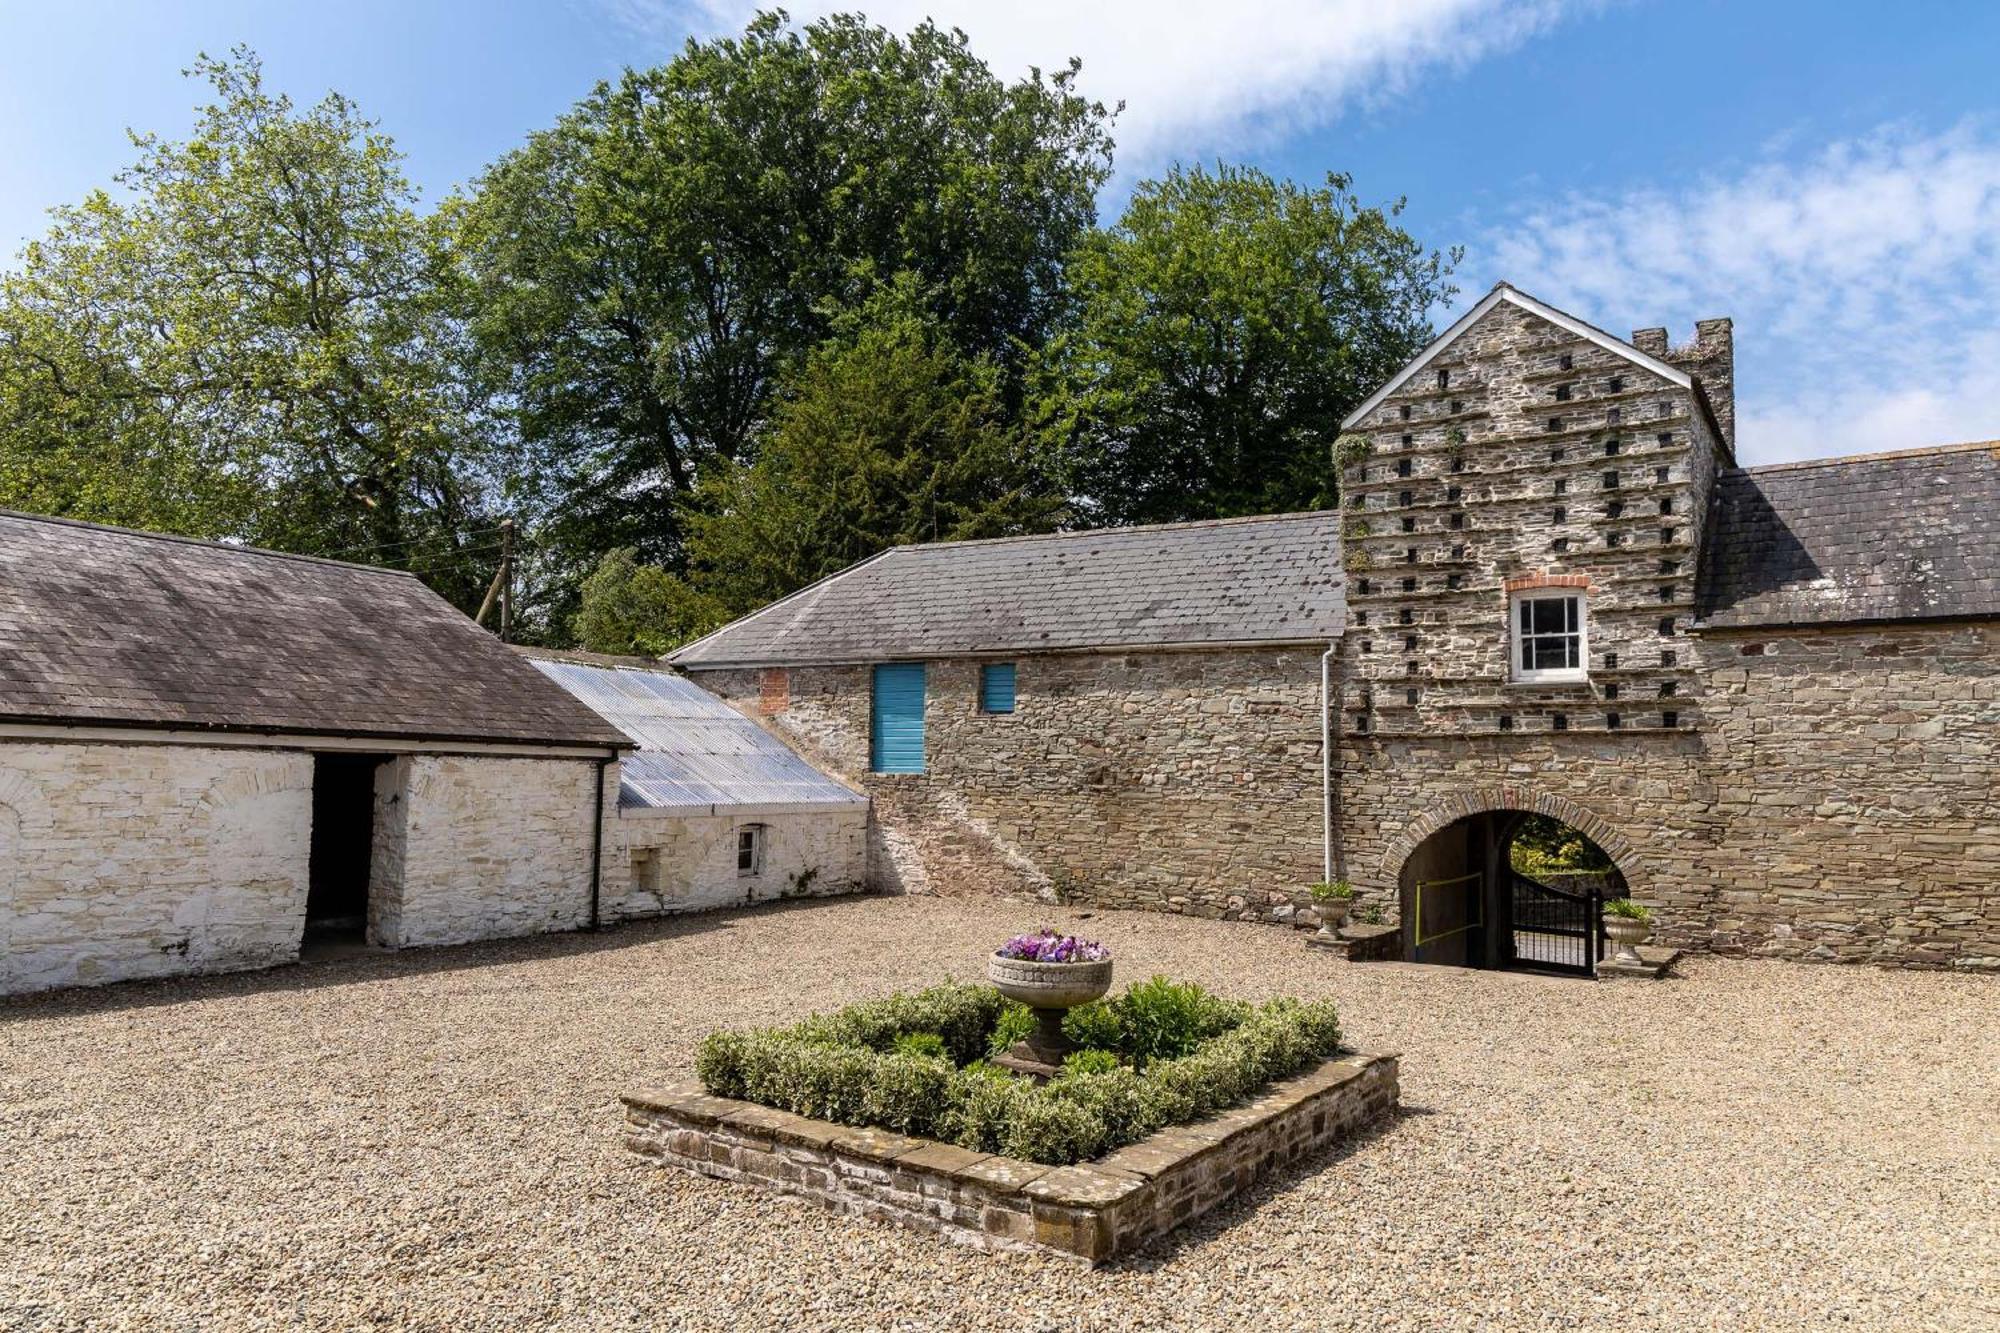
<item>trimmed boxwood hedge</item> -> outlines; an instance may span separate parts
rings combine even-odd
[[[1039,1088],[984,1062],[985,1054],[1010,1042],[1029,1012],[984,985],[949,983],[812,1017],[789,1028],[713,1032],[700,1044],[696,1073],[709,1092],[838,1123],[878,1127],[1055,1166],[1084,1161],[1140,1139],[1159,1128],[1209,1115],[1339,1050],[1339,1027],[1333,1003],[1279,999],[1257,1007],[1213,997],[1198,987],[1156,977],[1111,1000],[1072,1011],[1064,1030],[1087,1050],[1109,1051],[1127,1063],[1075,1057],[1061,1075]]]

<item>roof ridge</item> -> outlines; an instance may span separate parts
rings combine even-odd
[[[367,573],[416,579],[417,575],[409,571],[300,553],[286,552],[261,547],[93,522],[60,516],[46,515],[0,508],[0,519],[14,519],[192,546],[237,554],[260,556],[321,565]]]
[[[887,549],[891,551],[913,551],[995,545],[1010,543],[1113,536],[1264,523],[1313,518],[1338,517],[1339,509],[1320,509],[1255,515],[1243,515],[1147,524],[1129,524],[1042,533],[1017,534],[999,537],[902,544]]]
[[[2000,439],[1991,439],[1835,456],[1824,458],[1795,460],[1735,469],[1743,474],[1758,475],[1793,470],[1942,455],[1985,450],[2000,450]]]

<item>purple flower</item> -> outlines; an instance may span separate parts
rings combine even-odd
[[[1045,928],[1036,934],[1015,936],[1006,941],[998,952],[1004,958],[1048,962],[1094,962],[1111,958],[1109,949],[1096,942],[1084,941],[1073,935],[1064,936],[1050,928]]]

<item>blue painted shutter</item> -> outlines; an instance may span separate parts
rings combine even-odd
[[[924,736],[925,667],[924,663],[893,663],[874,666],[871,720],[871,769],[878,773],[921,773],[925,771]]]
[[[985,664],[981,669],[981,696],[980,707],[983,712],[1001,714],[1014,712],[1015,706],[1015,666],[1011,663]]]

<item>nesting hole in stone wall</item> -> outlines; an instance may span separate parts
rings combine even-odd
[[[1569,539],[1566,537],[1558,537],[1553,539],[1551,544],[1552,550],[1558,553],[1568,552],[1569,546]]]
[[[1608,470],[1602,474],[1602,487],[1607,490],[1616,489],[1620,486],[1620,473],[1615,470]]]
[[[1614,548],[1622,545],[1622,534],[1616,532],[1606,533],[1605,544],[1607,548]]]
[[[1416,519],[1412,516],[1406,516],[1401,520],[1402,530],[1405,533],[1414,533],[1416,529]]]
[[[1670,446],[1672,442],[1672,436],[1671,432],[1660,432],[1657,436],[1657,442],[1660,447],[1664,448]]]
[[[1568,384],[1555,386],[1554,397],[1557,402],[1566,402],[1571,400],[1572,386]]]
[[[1663,484],[1669,482],[1671,474],[1669,467],[1663,466],[1655,468],[1655,481]]]
[[[1569,370],[1573,368],[1573,355],[1570,353],[1562,353],[1558,359],[1558,368],[1562,370]]]
[[[1408,490],[1404,490],[1399,493],[1399,507],[1410,507],[1413,503],[1413,492]]]
[[[1671,681],[1660,682],[1659,693],[1661,697],[1673,697],[1677,692],[1677,682]]]
[[[1620,714],[1616,712],[1609,712],[1606,717],[1607,728],[1613,730],[1620,729],[1622,725],[1622,720]]]
[[[1615,683],[1607,683],[1604,688],[1604,697],[1608,700],[1616,699],[1619,694],[1619,685]]]
[[[1455,512],[1450,515],[1448,525],[1451,530],[1462,530],[1465,525],[1465,515],[1461,512]]]
[[[1605,669],[1609,670],[1617,668],[1619,658],[1617,652],[1608,652],[1604,654],[1604,663]]]
[[[1622,422],[1622,410],[1616,407],[1606,409],[1606,419],[1607,425],[1616,426]]]
[[[1551,416],[1548,420],[1548,431],[1551,433],[1560,433],[1563,429],[1563,418],[1559,416]]]
[[[1502,714],[1497,719],[1499,731],[1512,731],[1514,724],[1514,718],[1510,715]]]
[[[1607,383],[1607,391],[1613,393],[1623,392],[1624,384],[1622,377],[1611,377]]]
[[[1607,439],[1604,443],[1604,452],[1606,456],[1615,456],[1620,453],[1621,443],[1617,437]]]
[[[1674,711],[1667,711],[1662,713],[1662,727],[1669,729],[1678,728],[1679,717],[1678,713]]]
[[[1663,650],[1660,655],[1660,665],[1664,668],[1670,668],[1676,666],[1677,656],[1675,650]]]
[[[1445,368],[1439,368],[1436,372],[1436,385],[1439,390],[1448,389],[1450,382],[1450,371]]]
[[[1411,420],[1413,413],[1412,405],[1406,403],[1401,406],[1400,411],[1401,419],[1406,420]],[[1405,436],[1406,442],[1409,437]]]
[[[1564,457],[1564,450],[1561,448],[1553,448],[1550,453],[1550,461],[1553,463],[1559,463],[1563,461]]]
[[[1677,530],[1674,526],[1661,527],[1661,543],[1664,545],[1670,545],[1674,543],[1677,534]]]
[[[1659,623],[1659,633],[1663,636],[1673,636],[1676,631],[1676,621],[1671,617],[1661,619]]]
[[[1658,512],[1662,515],[1671,515],[1674,510],[1674,503],[1672,497],[1662,497],[1659,502],[1659,508]]]
[[[1413,462],[1410,458],[1402,458],[1397,461],[1397,476],[1406,478],[1412,476]]]
[[[1557,524],[1566,523],[1567,513],[1566,508],[1558,507],[1553,510],[1552,517],[1552,521]]]
[[[1551,717],[1553,730],[1565,732],[1568,728],[1568,718],[1566,714],[1560,713],[1553,713]]]
[[[1606,518],[1615,519],[1622,517],[1624,512],[1624,505],[1622,501],[1614,500],[1607,503],[1606,510]]]

